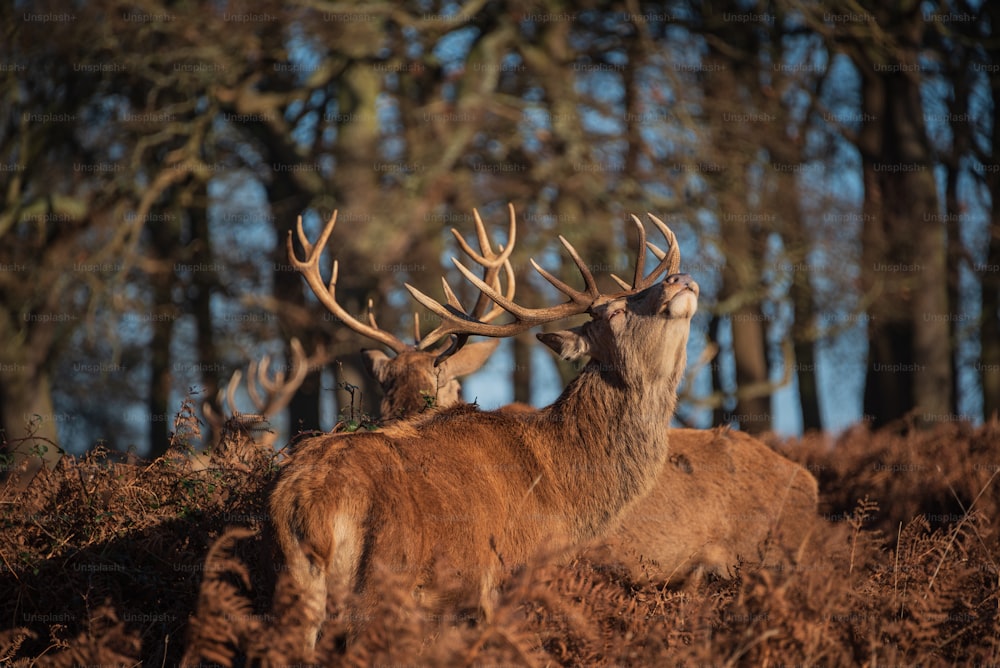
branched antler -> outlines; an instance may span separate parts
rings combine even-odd
[[[559,239],[580,272],[586,287],[582,291],[571,287],[531,260],[533,268],[554,287],[568,297],[568,301],[558,305],[541,308],[527,308],[519,305],[479,279],[457,259],[451,259],[463,276],[499,307],[514,317],[514,321],[504,324],[490,324],[473,319],[462,310],[446,280],[442,279],[447,304],[442,304],[409,284],[405,286],[415,299],[442,319],[439,329],[450,334],[473,334],[495,337],[512,336],[535,326],[586,312],[603,296],[591,272],[574,247],[560,234]],[[633,284],[629,286],[618,280],[628,294],[636,293],[654,284],[665,272],[672,274],[679,272],[680,256],[675,236],[661,220],[650,215],[669,245],[669,250],[664,252],[654,245],[645,241],[645,231],[640,220],[632,216],[640,232],[640,247]],[[644,269],[644,246],[649,246],[661,261],[648,276],[642,277]]]
[[[654,284],[664,272],[668,275],[678,273],[680,268],[680,259],[679,248],[675,235],[662,220],[648,213],[649,217],[662,233],[668,244],[668,252],[663,251],[653,243],[647,241],[645,229],[638,217],[633,214],[631,217],[636,226],[639,236],[638,250],[634,276],[631,286],[614,274],[610,276],[623,290],[632,291],[638,291],[646,288]],[[648,247],[661,262],[648,276],[644,276],[645,260],[645,252]]]
[[[222,413],[217,412],[210,402],[203,403],[203,412],[206,419],[216,432],[221,430],[227,419],[234,417],[252,417],[258,422],[271,418],[286,408],[312,368],[325,364],[330,359],[322,345],[307,357],[303,346],[297,338],[293,338],[290,343],[292,352],[291,364],[287,376],[284,370],[280,370],[271,375],[269,371],[271,358],[265,354],[259,362],[251,361],[248,368],[246,389],[256,412],[252,414],[242,413],[237,410],[236,394],[243,380],[242,370],[235,371],[225,389],[219,392],[218,403]]]
[[[292,231],[288,235],[287,246],[289,257],[293,265],[304,277],[318,299],[331,313],[352,330],[386,346],[398,354],[408,350],[425,350],[451,334],[459,334],[442,354],[445,358],[463,345],[468,335],[443,323],[422,338],[419,333],[419,318],[415,317],[415,345],[407,344],[391,333],[379,327],[374,314],[372,300],[368,302],[367,323],[354,318],[337,302],[336,293],[339,265],[334,259],[331,280],[326,284],[320,273],[319,260],[336,224],[337,214],[335,210],[315,244],[309,241],[303,230],[301,215],[298,219],[296,229],[299,240],[305,251],[305,260],[299,260],[294,251]],[[451,229],[462,249],[473,261],[484,267],[483,282],[499,292],[501,288],[500,273],[502,268],[506,277],[507,287],[505,298],[512,299],[516,288],[514,272],[509,259],[516,240],[516,219],[513,206],[509,204],[510,220],[507,246],[499,246],[499,252],[494,251],[479,212],[474,210],[476,230],[480,248],[478,253],[470,246],[456,229]],[[467,312],[455,294],[446,285],[446,296],[449,308],[474,322],[489,322],[503,313],[503,309],[496,307],[485,313],[486,307],[491,303],[490,298],[481,294],[472,310]]]
[[[336,300],[336,288],[339,271],[339,261],[334,260],[331,277],[328,284],[324,282],[319,269],[319,260],[336,224],[337,211],[334,211],[315,245],[309,241],[302,227],[302,217],[298,216],[296,229],[299,240],[305,251],[306,259],[301,261],[295,254],[291,230],[287,238],[287,249],[290,262],[302,275],[321,303],[336,317],[351,329],[388,347],[398,354],[411,347],[391,333],[377,327],[374,323],[374,316],[369,312],[369,324],[364,323],[351,316]]]

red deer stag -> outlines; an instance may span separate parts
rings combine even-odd
[[[746,433],[723,428],[709,429],[671,429],[669,433],[669,456],[650,493],[624,513],[619,527],[604,538],[598,539],[582,552],[599,563],[625,565],[634,580],[685,581],[689,574],[711,573],[729,578],[737,562],[773,564],[786,551],[797,553],[818,523],[818,487],[815,479],[807,470]],[[385,388],[383,404],[392,407],[394,415],[408,415],[404,408],[421,395],[417,387],[403,381]],[[535,412],[531,406],[516,404],[499,409],[504,412]],[[430,369],[434,356],[424,351],[416,360]],[[414,359],[394,358],[386,364],[411,364]],[[405,369],[401,369],[395,378],[406,378]]]
[[[451,344],[458,350],[439,365],[437,360],[450,346],[444,346],[432,351],[422,350],[418,315],[414,314],[415,346],[378,327],[369,299],[367,324],[356,319],[335,301],[335,289],[331,289],[331,308],[339,321],[354,331],[385,345],[397,354],[393,358],[378,350],[361,350],[367,371],[379,382],[385,396],[381,408],[383,420],[415,414],[430,406],[449,406],[459,402],[460,386],[456,379],[480,369],[498,345],[499,339],[465,345]],[[260,362],[250,361],[247,377],[246,391],[256,410],[253,414],[237,411],[236,394],[243,382],[243,371],[235,370],[225,389],[220,389],[215,404],[203,402],[203,415],[216,435],[221,435],[228,422],[230,430],[247,434],[265,450],[274,445],[275,435],[268,422],[286,408],[310,370],[327,363],[331,359],[321,346],[308,358],[298,338],[290,341],[292,360],[287,378],[283,370],[270,375],[270,356],[265,355]],[[516,222],[513,206],[509,205],[510,223],[507,246],[498,253],[493,250],[479,213],[473,210],[480,250],[476,253],[455,228],[451,229],[462,249],[473,261],[484,267],[484,281],[500,289],[499,273],[504,270],[507,282],[506,298],[512,298],[515,290],[515,277],[509,259],[516,237]],[[505,312],[498,306],[484,313],[491,301],[482,293],[469,317],[487,323]],[[335,288],[338,268],[335,264],[331,286]],[[289,257],[294,261],[294,250],[289,248]]]
[[[374,564],[381,563],[404,573],[414,591],[426,584],[437,566],[447,567],[479,601],[489,619],[495,591],[508,569],[524,564],[534,553],[574,547],[607,533],[627,507],[649,492],[667,456],[667,416],[672,414],[686,359],[685,349],[699,289],[690,276],[679,273],[680,255],[673,232],[654,218],[669,245],[669,253],[648,276],[644,275],[644,242],[640,246],[633,283],[628,290],[605,296],[573,246],[559,238],[583,276],[586,290],[575,290],[533,262],[536,271],[570,300],[549,308],[529,309],[513,303],[453,259],[464,276],[515,319],[505,324],[485,324],[467,316],[447,287],[448,307],[407,286],[413,296],[443,319],[433,336],[462,335],[510,336],[538,325],[587,312],[591,321],[569,330],[538,335],[540,339],[569,360],[589,356],[589,362],[552,405],[531,413],[483,412],[467,404],[426,414],[377,432],[327,435],[304,440],[278,476],[270,501],[271,516],[300,614],[309,622],[300,626],[304,653],[311,654],[330,593],[355,591],[359,605],[350,618],[364,621],[376,604],[373,584]],[[307,260],[293,260],[325,306],[336,302],[320,278],[317,261],[336,219],[332,218],[316,246],[303,239]]]

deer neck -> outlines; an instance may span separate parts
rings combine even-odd
[[[646,495],[651,488],[667,457],[667,432],[676,402],[677,377],[646,380],[620,377],[603,370],[597,362],[591,362],[552,405],[540,412],[541,422],[552,430],[550,442],[559,444],[560,452],[553,453],[554,462],[553,473],[579,519],[580,536],[599,535],[634,501]]]

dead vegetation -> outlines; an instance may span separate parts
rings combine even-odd
[[[541,562],[526,568],[504,586],[493,622],[484,625],[460,611],[448,617],[429,613],[395,584],[396,574],[382,571],[376,620],[355,643],[343,643],[350,621],[331,608],[317,651],[325,664],[548,665],[994,664],[1000,661],[998,601],[1000,422],[978,428],[949,423],[930,430],[901,429],[873,433],[857,427],[832,443],[820,436],[776,444],[818,477],[825,520],[811,547],[772,570],[744,567],[731,581],[709,580],[679,588],[633,583],[619,569],[580,559],[566,565]],[[273,629],[271,601],[275,573],[264,536],[267,489],[277,465],[274,457],[236,458],[231,447],[200,471],[191,466],[183,446],[197,435],[190,420],[180,421],[171,453],[151,463],[117,463],[111,453],[96,451],[78,461],[68,457],[52,472],[42,474],[24,491],[3,490],[0,538],[0,665],[30,666],[113,665],[242,665],[250,657],[280,664],[289,647]],[[294,599],[279,605],[280,614],[296,614]]]

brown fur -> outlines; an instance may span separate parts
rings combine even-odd
[[[728,578],[738,562],[771,564],[785,552],[796,553],[809,536],[818,517],[818,490],[815,478],[806,470],[748,434],[723,428],[710,430],[676,429],[670,431],[670,455],[649,495],[640,500],[623,516],[620,527],[607,537],[596,540],[584,554],[602,563],[624,563],[634,579],[682,580],[690,573],[710,572]],[[425,385],[434,373],[434,354],[417,351],[389,359],[379,379],[384,389],[383,412],[394,417],[415,412],[414,401],[422,398],[424,385],[412,382],[418,378]],[[534,413],[536,409],[526,404],[512,404],[499,409],[509,415]],[[453,405],[460,397],[457,386],[450,401],[439,397],[439,407]],[[477,357],[480,366],[487,357]],[[465,374],[476,369],[465,367]]]
[[[648,574],[658,580],[681,579],[691,571],[709,571],[728,578],[738,562],[773,564],[787,551],[796,554],[818,523],[818,487],[815,479],[805,468],[775,452],[762,442],[742,432],[719,428],[711,430],[680,429],[670,430],[670,454],[650,494],[639,501],[623,515],[621,525],[606,539],[596,541],[587,553],[603,562],[619,561],[625,563],[636,580],[644,580]]]
[[[667,456],[667,424],[676,400],[676,388],[683,371],[690,319],[696,309],[697,285],[687,278],[668,280],[628,296],[604,298],[590,308],[591,321],[571,330],[538,336],[568,360],[587,355],[592,359],[553,405],[529,415],[482,411],[463,405],[423,415],[378,432],[329,435],[305,440],[279,475],[270,503],[275,534],[301,605],[311,623],[303,630],[304,653],[311,654],[329,595],[353,589],[362,603],[350,616],[360,626],[376,602],[370,580],[377,563],[404,572],[415,590],[430,583],[430,575],[443,564],[464,584],[463,596],[474,595],[489,618],[493,592],[508,570],[526,562],[534,553],[572,548],[606,533],[634,500],[648,494]]]

